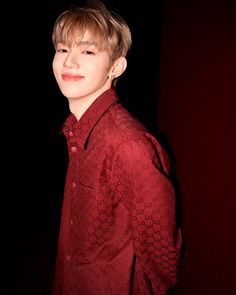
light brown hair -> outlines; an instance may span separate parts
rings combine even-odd
[[[107,51],[111,61],[111,63],[121,56],[125,57],[131,46],[132,41],[130,30],[125,20],[117,14],[108,10],[102,2],[96,0],[96,2],[82,6],[73,6],[68,10],[60,14],[56,20],[54,26],[52,36],[54,47],[60,42],[69,46],[75,42],[77,45],[83,37],[86,31],[91,35],[92,40],[89,41],[95,42],[97,48],[102,51]]]

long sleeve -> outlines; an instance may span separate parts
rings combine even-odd
[[[176,216],[176,198],[174,188],[168,176],[169,165],[167,156],[158,143],[150,135],[138,141],[129,140],[120,146],[118,151],[114,160],[115,166],[113,175],[116,180],[118,198],[124,202],[129,211],[129,228],[136,257],[136,263],[134,279],[133,294],[150,294],[163,295],[176,283],[181,244],[181,232],[177,225]]]
[[[164,295],[169,288],[175,284],[180,250],[181,239],[179,239],[175,213],[176,207],[175,192],[169,177],[169,168],[168,159],[160,145],[152,135],[118,103],[116,93],[112,89],[107,91],[95,100],[79,121],[71,114],[64,123],[63,130],[67,140],[69,156],[62,209],[60,231],[58,241],[57,262],[55,270],[53,294],[74,295],[120,295]]]

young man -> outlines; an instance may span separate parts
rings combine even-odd
[[[69,295],[150,294],[163,295],[175,284],[180,254],[181,234],[176,222],[176,205],[175,192],[169,177],[169,163],[166,153],[155,138],[120,104],[114,87],[117,78],[125,71],[127,64],[125,56],[131,45],[131,33],[126,23],[120,16],[108,11],[102,3],[93,6],[75,7],[61,14],[56,21],[53,32],[53,42],[56,50],[53,62],[53,69],[56,80],[62,93],[68,100],[71,113],[62,128],[68,143],[69,161],[63,203],[53,294]]]

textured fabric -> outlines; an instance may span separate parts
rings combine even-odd
[[[78,122],[73,114],[68,117],[63,127],[63,131],[67,139],[69,155],[69,159],[61,221],[53,295],[107,295],[150,294],[163,295],[176,282],[181,243],[181,234],[176,225],[176,207],[175,192],[169,178],[169,164],[167,155],[158,142],[119,102],[115,90],[111,88],[94,101]]]

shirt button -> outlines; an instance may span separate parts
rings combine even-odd
[[[74,182],[72,182],[72,187],[75,188],[76,187],[76,183]]]
[[[71,226],[72,225],[73,225],[74,222],[72,218],[70,221]]]
[[[71,137],[73,136],[73,132],[71,130],[69,133],[70,138]]]
[[[70,261],[71,257],[70,255],[66,255],[66,261]]]
[[[78,149],[74,146],[72,146],[71,149],[72,152],[76,152],[77,150]]]

